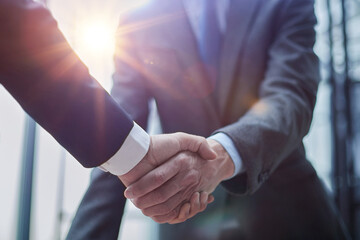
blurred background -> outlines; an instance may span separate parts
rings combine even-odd
[[[316,13],[318,18],[316,51],[321,61],[322,81],[319,88],[317,103],[311,131],[305,139],[308,157],[326,186],[353,238],[360,239],[360,28],[360,0],[316,0]],[[31,122],[20,107],[0,85],[0,158],[5,168],[0,175],[0,239],[14,239],[29,234],[30,239],[64,239],[71,223],[73,217],[88,184],[90,170],[84,168],[59,146],[55,140],[42,129]],[[49,8],[57,20],[62,31],[74,49],[89,68],[91,73],[107,90],[111,89],[113,66],[112,56],[114,49],[114,35],[119,17],[125,12],[140,5],[145,4],[147,0],[49,0],[43,1]],[[148,240],[157,239],[156,225],[148,218],[142,215],[135,207],[128,203],[126,207],[126,212],[118,239]],[[158,133],[158,122],[155,110],[149,132]],[[29,233],[25,230],[28,225]]]

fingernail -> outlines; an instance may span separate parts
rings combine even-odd
[[[130,199],[134,197],[132,192],[131,189],[132,188],[128,188],[126,189],[124,194],[126,198]]]

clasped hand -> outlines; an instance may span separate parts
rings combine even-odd
[[[229,156],[220,144],[213,140],[207,140],[202,137],[181,133],[152,136],[149,151],[142,161],[128,173],[118,177],[127,187],[124,195],[133,202],[135,206],[142,210],[143,214],[150,217],[155,221],[159,223],[168,223],[173,224],[182,222],[205,210],[208,204],[215,200],[211,194],[220,182],[233,174],[234,170],[234,166]]]

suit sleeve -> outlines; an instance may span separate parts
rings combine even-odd
[[[123,29],[127,28],[128,16],[123,16],[122,20],[120,20],[116,38],[116,48],[114,57],[115,69],[113,76],[113,86],[111,92],[111,94],[114,98],[126,111],[136,123],[140,125],[143,129],[147,129],[147,126],[149,114],[149,102],[151,99],[151,93],[147,84],[146,77],[144,73],[142,64],[136,53],[136,47],[130,33],[123,33]]]
[[[46,130],[80,162],[84,167],[94,167],[100,165],[112,157],[120,148],[133,127],[133,122],[125,112],[101,86],[92,78],[87,69],[70,47],[65,39],[58,29],[56,22],[48,11],[39,4],[32,2],[20,5],[2,1],[0,9],[0,82],[20,104],[26,112]]]
[[[236,122],[217,131],[227,134],[233,140],[246,168],[246,174],[241,174],[229,181],[224,182],[223,186],[233,193],[240,194],[250,194],[255,192],[276,169],[282,161],[301,145],[303,137],[307,134],[311,123],[319,78],[319,67],[318,60],[313,51],[315,36],[314,26],[316,22],[312,0],[290,0],[285,2],[278,21],[278,31],[268,53],[269,57],[266,74],[259,91],[259,99],[246,114]]]

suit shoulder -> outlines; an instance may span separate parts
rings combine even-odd
[[[145,21],[152,18],[158,14],[159,12],[157,7],[155,6],[159,5],[160,0],[144,0],[142,1],[138,1],[141,3],[137,4],[136,4],[121,15],[121,22],[124,23],[133,23],[139,21]]]

